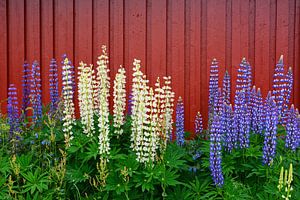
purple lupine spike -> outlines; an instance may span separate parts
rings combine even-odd
[[[39,65],[37,61],[34,61],[32,65],[31,74],[31,94],[30,94],[33,111],[33,122],[35,123],[39,123],[41,119],[42,115],[42,107],[41,84],[40,69]]]
[[[214,58],[212,61],[210,68],[210,72],[209,89],[209,120],[211,120],[213,115],[214,109],[214,104],[215,100],[214,100],[216,95],[218,91],[218,81],[219,77],[218,68],[218,63],[216,59]]]
[[[276,143],[277,137],[276,139],[278,120],[279,120],[278,116],[278,108],[275,101],[273,96],[271,96],[271,92],[269,92],[268,99],[267,97],[265,108],[266,108],[265,119],[265,132],[264,136],[263,157],[263,164],[270,166],[273,162],[276,152]]]
[[[249,146],[249,140],[250,134],[249,136],[250,128],[250,116],[248,107],[246,103],[246,95],[244,90],[241,91],[237,93],[235,108],[235,114],[237,122],[237,131],[238,135],[237,140],[238,143],[240,148],[248,148]]]
[[[264,109],[263,100],[260,88],[258,88],[257,93],[255,100],[255,108],[256,106],[255,112],[253,116],[253,132],[257,133],[262,135],[264,119]]]
[[[231,81],[230,76],[227,70],[226,70],[223,80],[223,94],[224,102],[228,105],[230,104],[230,100],[231,88],[230,90],[231,85]]]
[[[223,113],[226,113],[224,119],[225,119],[224,122],[224,144],[225,150],[228,152],[230,152],[234,149],[232,148],[236,148],[237,125],[233,110],[232,109],[232,105],[230,104],[231,105],[224,104],[225,108],[225,112]]]
[[[8,90],[8,97],[7,112],[8,122],[10,126],[10,133],[9,138],[11,139],[14,135],[16,132],[20,132],[19,125],[19,112],[17,94],[17,90],[14,84],[10,84]]]
[[[195,134],[196,136],[200,136],[203,132],[203,120],[200,112],[197,112],[197,114],[195,118]]]
[[[250,96],[252,80],[251,66],[249,64],[246,60],[247,59],[243,58],[239,68],[238,71],[237,79],[236,84],[236,89],[235,100],[237,97],[239,92],[243,90],[245,91],[245,103],[248,103],[250,100]],[[236,102],[235,103],[236,105]]]
[[[224,183],[224,178],[223,176],[221,164],[222,160],[221,153],[222,148],[221,147],[221,129],[220,118],[218,115],[214,115],[214,116],[211,127],[210,134],[210,168],[213,181],[216,186],[221,187]]]
[[[254,85],[253,87],[250,94],[250,100],[248,104],[249,111],[250,115],[250,127],[253,132],[254,124],[255,116],[257,112],[257,109],[258,105],[256,104],[256,100],[257,96],[256,88]]]
[[[22,109],[21,107],[23,114],[24,112],[24,117],[27,116],[27,109],[30,105],[30,90],[31,74],[31,70],[29,69],[29,65],[27,61],[25,61],[23,65],[23,75],[22,86],[23,90],[22,103]]]
[[[53,114],[57,109],[59,100],[58,83],[58,69],[55,58],[51,59],[49,73],[50,92],[50,101],[51,99],[50,108],[50,114]]]
[[[278,107],[280,117],[282,115],[282,111],[284,102],[285,84],[284,66],[283,61],[283,55],[281,55],[277,64],[276,63],[275,71],[273,79],[273,88],[272,95],[274,96],[277,107]]]
[[[287,120],[287,115],[288,109],[290,102],[291,95],[293,87],[293,72],[291,67],[290,66],[286,75],[286,82],[284,98],[283,110],[283,114],[282,124],[286,124]]]
[[[300,146],[300,118],[299,111],[300,110],[296,109],[297,123],[297,135],[296,139],[297,137],[296,148],[299,148]]]
[[[290,109],[287,113],[287,117],[286,134],[285,147],[291,149],[292,151],[296,151],[296,149],[298,146],[298,135],[299,133],[297,119],[296,113],[294,107],[294,105],[292,105]]]
[[[127,114],[130,115],[132,114],[133,98],[132,92],[130,92],[128,100],[128,109]]]
[[[219,115],[220,117],[223,107],[223,99],[222,92],[221,88],[218,88],[216,95],[215,93],[214,101],[213,114],[215,115]]]
[[[177,145],[182,146],[184,143],[184,106],[183,101],[181,97],[180,96],[177,102],[176,111],[176,137]]]

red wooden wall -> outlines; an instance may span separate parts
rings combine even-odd
[[[186,128],[192,130],[194,117],[199,109],[203,115],[207,115],[209,65],[212,58],[217,58],[219,62],[221,78],[227,68],[235,80],[239,62],[244,55],[253,65],[254,83],[257,87],[261,87],[265,96],[271,85],[274,66],[280,54],[284,54],[284,61],[286,65],[293,66],[295,82],[293,97],[294,104],[299,107],[300,99],[300,0],[294,0],[0,0],[0,99],[7,99],[7,87],[10,82],[18,85],[18,91],[21,97],[21,87],[22,65],[24,60],[31,62],[35,59],[41,62],[42,76],[43,102],[49,102],[48,79],[48,66],[51,58],[55,57],[60,61],[62,53],[66,53],[76,66],[82,60],[88,63],[96,63],[97,56],[100,52],[101,44],[107,44],[109,50],[111,75],[113,79],[119,65],[124,65],[130,79],[132,71],[132,62],[134,58],[142,59],[143,69],[148,76],[152,86],[157,76],[171,75],[173,79],[173,88],[176,93],[176,97],[183,96],[185,104]]]

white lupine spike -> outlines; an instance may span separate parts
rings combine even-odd
[[[126,83],[126,79],[125,70],[121,65],[120,68],[119,68],[114,81],[114,89],[113,93],[114,99],[113,114],[114,112],[114,123],[115,133],[117,136],[118,137],[122,135],[123,131],[124,130],[120,127],[124,124],[125,117],[124,119],[124,114],[126,107],[126,88],[125,90]]]
[[[62,80],[63,106],[63,115],[64,115],[62,120],[63,122],[63,129],[65,140],[66,147],[70,147],[70,142],[73,138],[73,136],[72,127],[75,121],[75,112],[73,100],[73,87],[72,74],[72,70],[71,72],[72,67],[68,58],[65,58],[63,62],[62,73]]]
[[[108,156],[110,151],[109,136],[109,103],[108,101],[110,85],[110,79],[108,76],[109,69],[108,68],[108,57],[106,51],[106,46],[102,46],[102,55],[98,57],[97,66],[97,74],[96,81],[98,85],[97,86],[96,99],[98,99],[94,102],[96,103],[96,108],[98,109],[98,113],[97,113],[99,117],[98,119],[99,133],[99,154],[101,155]]]
[[[153,163],[155,161],[157,156],[158,142],[159,127],[158,124],[158,104],[157,97],[155,96],[152,88],[150,88],[149,95],[149,105],[150,109],[149,114],[149,120],[150,124],[149,129],[150,134],[149,143],[149,149],[150,159]]]
[[[93,115],[94,117],[94,111],[93,104],[89,103],[93,101],[93,95],[92,97],[93,91],[92,84],[94,72],[93,67],[92,65],[88,66],[84,63],[80,62],[79,66],[78,77],[78,95],[79,105],[80,111],[81,121],[84,126],[83,132],[88,135],[86,136],[91,136],[95,134],[94,125],[94,120]]]

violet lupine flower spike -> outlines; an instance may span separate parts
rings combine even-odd
[[[283,61],[283,55],[281,55],[279,60],[277,64],[276,63],[275,71],[273,79],[273,88],[272,95],[274,96],[277,107],[278,107],[280,117],[282,114],[282,109],[284,102],[285,84],[284,66]]]
[[[227,70],[226,70],[223,81],[223,94],[224,102],[228,105],[230,104],[230,100],[231,88],[230,90],[231,85],[230,76]]]
[[[270,166],[273,162],[276,152],[276,139],[278,120],[278,108],[274,99],[275,98],[271,96],[271,92],[269,92],[268,99],[266,100],[266,104],[265,109],[266,107],[265,122],[265,131],[264,138],[263,157],[263,163],[266,165]]]
[[[238,71],[237,79],[236,84],[236,89],[235,100],[237,97],[239,92],[243,90],[245,91],[245,97],[246,103],[248,103],[250,99],[251,86],[252,82],[251,66],[249,64],[246,60],[247,59],[243,58],[239,68]],[[235,103],[236,105],[236,102]]]
[[[56,62],[55,58],[51,59],[49,73],[50,97],[50,102],[51,100],[50,107],[50,113],[51,115],[54,114],[57,109],[59,100],[58,83],[58,68]]]
[[[27,115],[27,109],[30,105],[30,94],[31,70],[29,69],[29,65],[27,61],[25,61],[23,65],[23,75],[22,86],[23,90],[22,105],[22,112],[24,115],[25,118]]]
[[[216,59],[214,58],[210,67],[210,72],[209,89],[209,120],[211,121],[213,115],[214,109],[214,104],[215,100],[214,99],[218,91],[218,80],[219,76],[218,71],[218,63]]]
[[[224,134],[224,145],[225,149],[227,152],[231,152],[231,151],[238,146],[236,144],[237,140],[237,127],[236,118],[233,111],[231,103],[230,105],[223,104],[225,105],[225,107],[226,119],[224,122],[225,127]]]
[[[12,139],[14,136],[16,132],[20,132],[19,125],[19,112],[17,94],[17,90],[14,84],[10,84],[8,90],[8,97],[7,112],[8,122],[10,126],[10,132],[9,139]]]
[[[214,117],[211,125],[210,136],[210,168],[212,177],[215,185],[221,188],[224,183],[224,179],[222,171],[221,162],[222,162],[221,153],[222,148],[221,145],[221,129],[220,118],[218,115],[214,115]]]
[[[285,147],[292,150],[292,151],[296,151],[297,146],[298,148],[299,137],[298,139],[299,133],[297,119],[296,113],[294,107],[294,105],[293,104],[287,114],[287,118],[286,133]]]
[[[215,93],[214,102],[213,113],[214,115],[218,115],[220,116],[222,112],[223,106],[223,99],[222,92],[221,88],[218,88],[216,95]]]
[[[262,136],[263,126],[264,120],[263,122],[264,114],[264,110],[263,99],[262,97],[260,88],[258,88],[256,96],[255,96],[253,112],[254,112],[252,118],[252,130],[254,133],[261,134]]]
[[[291,66],[288,70],[287,74],[286,75],[286,83],[284,99],[283,110],[283,118],[282,123],[285,124],[286,124],[287,119],[285,118],[287,118],[287,114],[290,101],[292,91],[293,87],[293,72]]]
[[[245,103],[246,101],[246,95],[244,90],[237,93],[235,108],[235,114],[238,126],[237,127],[238,134],[237,141],[239,144],[240,148],[247,148],[249,147],[249,143],[250,121],[250,116],[247,104]]]
[[[203,120],[200,112],[197,112],[197,114],[195,118],[195,136],[200,136],[203,132]]]
[[[182,146],[184,145],[184,106],[183,101],[181,97],[180,96],[177,102],[176,111],[176,137],[177,145]]]
[[[39,65],[37,61],[34,61],[32,65],[31,80],[31,94],[30,94],[33,111],[33,121],[36,125],[37,124],[41,122],[42,114],[42,107],[41,84],[40,69]]]
[[[251,119],[250,124],[251,122],[250,127],[252,131],[253,129],[254,122],[256,111],[257,111],[256,98],[257,95],[256,88],[254,85],[253,87],[250,94],[250,100],[248,104],[248,106],[250,114],[250,121]]]

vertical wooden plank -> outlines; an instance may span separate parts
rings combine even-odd
[[[209,0],[211,1],[207,1],[207,61],[208,65],[210,65],[213,58],[216,58],[219,64],[219,87],[221,85],[225,70],[225,43],[226,37],[225,39],[226,23],[226,1],[224,0],[219,1],[217,0]],[[207,76],[209,77],[209,69],[207,72]]]
[[[248,33],[249,39],[249,45],[248,60],[252,67],[252,74],[255,78],[255,68],[256,68],[255,64],[255,47],[256,49],[255,43],[256,45],[255,41],[256,19],[256,0],[250,0],[249,3],[249,31],[248,29],[249,35]],[[253,84],[256,85],[255,80],[253,77]]]
[[[18,94],[19,106],[21,102],[22,92],[22,76],[23,70],[22,66],[25,58],[25,43],[24,32],[25,28],[24,23],[25,12],[24,1],[14,0],[8,1],[8,67],[9,73],[8,78],[9,84],[15,84]]]
[[[172,88],[175,93],[176,102],[179,96],[184,97],[184,76],[185,72],[184,65],[184,29],[185,25],[184,20],[185,22],[184,9],[184,0],[168,0],[167,6],[167,75],[170,75],[172,78]],[[188,101],[183,103],[188,104]]]
[[[232,63],[231,70],[229,70],[231,77],[231,99],[233,103],[233,101],[235,96],[236,84],[237,74],[240,62],[244,56],[247,60],[249,56],[249,5],[249,1],[239,0],[236,1],[232,1],[232,29],[233,27],[232,34]],[[249,63],[252,64],[253,66],[253,63]]]
[[[232,64],[232,13],[232,7],[233,1],[231,0],[227,0],[226,3],[226,22],[225,39],[225,66],[226,70],[230,71]]]
[[[74,25],[73,10],[73,0],[67,0],[63,1],[59,0],[55,0],[54,15],[54,27],[55,31],[54,40],[54,46],[55,58],[57,59],[58,67],[59,90],[61,93],[62,84],[61,82],[62,78],[61,74],[62,72],[61,63],[63,54],[66,54],[68,58],[72,61],[73,65],[77,63],[74,63],[74,30],[73,23]]]
[[[43,103],[47,105],[50,101],[49,80],[49,69],[50,61],[54,56],[54,20],[53,9],[54,1],[52,0],[42,0],[41,3],[41,48],[41,73],[42,81]]]
[[[93,11],[93,31],[92,36],[93,56],[93,62],[95,66],[99,55],[101,54],[101,47],[102,45],[106,45],[110,54],[109,53],[110,59],[110,63],[112,62],[111,56],[111,52],[109,40],[110,26],[109,28],[110,22],[110,10],[109,12],[110,5],[110,1],[113,5],[115,1],[103,0],[93,0],[92,13]],[[112,13],[112,17],[118,16],[118,14],[113,12]],[[113,68],[110,64],[110,70],[113,72]],[[119,8],[119,9],[123,9],[123,8],[122,4]],[[123,51],[122,47],[121,46],[121,51]]]
[[[151,85],[153,86],[156,81],[157,77],[162,77],[166,75],[166,68],[167,70],[166,61],[166,38],[167,6],[167,0],[148,0],[147,3],[147,75],[149,79]]]
[[[201,64],[200,69],[201,73],[200,75],[201,89],[201,94],[200,92],[201,98],[201,108],[200,110],[203,117],[203,120],[204,128],[207,128],[208,110],[208,82],[209,80],[207,76],[207,71],[209,70],[208,66],[207,57],[207,0],[202,0],[201,3],[201,50],[200,48],[201,54]]]
[[[300,106],[300,1],[295,1],[295,16],[294,14],[295,19],[294,42],[294,58],[293,62],[294,74],[294,102],[295,106],[299,108]]]
[[[7,90],[8,84],[7,86],[8,79],[7,74],[8,76],[8,69],[7,54],[8,56],[7,41],[8,37],[7,30],[7,1],[5,0],[1,0],[0,3],[0,20],[1,18],[0,25],[0,72],[1,70],[0,76],[1,88],[0,92],[1,112],[4,113],[6,109],[6,104],[7,94]]]
[[[130,87],[132,80],[132,75],[133,71],[132,69],[132,65],[134,58],[141,60],[141,66],[142,66],[141,70],[146,74],[146,34],[146,0],[125,0],[125,22],[124,29],[125,27],[124,33],[125,31],[124,39],[125,37],[124,46],[124,56],[125,54],[124,61],[125,67],[127,74],[127,83],[126,87],[127,95],[129,94]]]
[[[202,99],[201,94],[201,71],[200,67],[201,59],[201,2],[197,0],[186,1],[186,25],[185,30],[186,34],[185,47],[185,56],[186,54],[185,63],[185,71],[186,69],[185,78],[185,86],[186,90],[184,98],[185,104],[185,112],[187,117],[185,119],[186,125],[186,129],[190,131],[194,132],[194,120],[197,113],[200,109],[200,104]]]
[[[75,37],[74,44],[73,44],[75,48],[74,53],[75,53],[74,64],[76,66],[78,66],[80,61],[82,61],[88,64],[92,63],[92,37],[93,33],[92,26],[92,0],[84,0],[86,1],[79,0],[75,0],[75,6],[74,4],[75,10],[74,9],[75,17],[75,24],[74,22]],[[76,71],[76,76],[77,74],[77,69]]]
[[[261,89],[263,96],[267,96],[266,95],[269,89],[268,86],[270,81],[269,79],[270,69],[269,71],[270,61],[270,25],[270,0],[256,0],[256,10],[255,33],[255,67],[254,65],[255,73],[255,85]]]
[[[270,3],[270,17],[269,15],[270,21],[270,26],[269,35],[270,39],[269,44],[269,65],[267,65],[269,68],[269,84],[267,84],[266,82],[265,87],[269,86],[268,89],[269,91],[272,90],[273,82],[274,70],[277,62],[279,58],[280,57],[276,58],[276,36],[277,24],[275,16],[277,15],[277,5],[276,0],[271,0]]]
[[[26,43],[25,49],[26,55],[26,59],[30,65],[32,64],[34,60],[40,62],[40,1],[38,0],[29,0],[31,1],[26,1],[26,14],[26,20],[25,24],[26,24],[25,30],[25,34],[26,38],[25,37]]]

